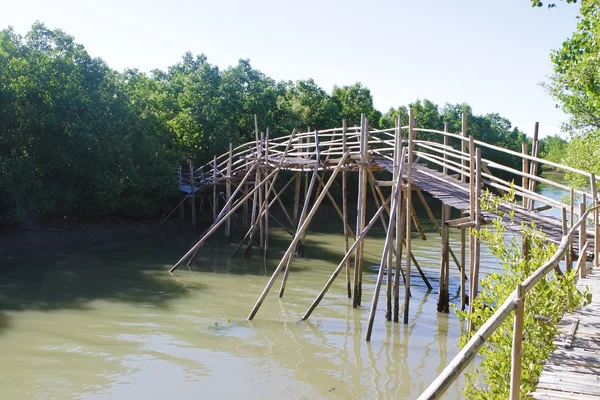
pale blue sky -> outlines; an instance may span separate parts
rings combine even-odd
[[[239,58],[249,58],[253,66],[277,80],[312,78],[329,92],[334,84],[343,85],[359,81],[371,89],[376,107],[384,113],[391,106],[404,105],[418,98],[427,98],[439,104],[468,102],[478,114],[498,112],[530,134],[535,120],[540,121],[542,135],[558,133],[560,122],[566,119],[539,84],[553,71],[548,52],[558,47],[576,28],[578,6],[561,4],[555,9],[531,9],[530,0],[406,0],[361,2],[352,0],[340,1],[314,1],[256,0],[252,1],[120,0],[87,1],[83,0],[4,0],[0,14],[0,27],[12,26],[23,35],[36,19],[53,28],[59,28],[74,36],[94,56],[102,57],[111,67],[121,70],[128,67],[147,71],[172,65],[187,51],[206,54],[210,62],[223,68],[236,63]]]

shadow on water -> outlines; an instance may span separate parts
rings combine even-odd
[[[203,289],[203,284],[183,282],[171,278],[167,271],[177,251],[166,243],[158,244],[155,239],[125,244],[87,248],[82,250],[30,255],[2,260],[0,271],[0,333],[10,327],[10,312],[29,311],[38,311],[49,312],[62,309],[84,310],[91,307],[91,301],[100,300],[141,304],[149,304],[155,307],[168,307],[170,302],[188,294]]]

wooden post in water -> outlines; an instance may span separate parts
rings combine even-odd
[[[449,245],[449,227],[446,222],[449,220],[450,208],[446,205],[442,205],[441,230],[442,228],[441,243],[441,258],[440,262],[439,285],[437,308],[438,312],[449,313],[449,289],[447,279],[449,263],[449,253],[448,249]]]
[[[226,178],[226,201],[229,202],[231,195],[232,166],[233,150],[232,143],[229,143],[229,150],[227,163]],[[227,217],[226,225],[225,230],[225,243],[228,247],[230,243],[231,221],[231,217]]]
[[[213,223],[216,222],[217,216],[218,207],[217,188],[217,158],[218,157],[214,156],[213,161],[213,177],[212,175],[213,181]]]
[[[190,191],[191,189],[190,198],[190,204],[191,212],[192,226],[195,227],[196,225],[196,213],[195,194],[195,190],[194,173],[193,166],[191,161],[189,161],[190,177]]]
[[[460,309],[464,311],[466,303],[466,229],[460,229],[460,261],[461,267],[460,292]],[[461,142],[461,154],[463,157],[461,160],[461,172],[466,168],[466,161],[464,157],[467,153],[467,144],[464,138]],[[466,139],[467,125],[467,115],[463,111],[461,122],[461,136]],[[461,174],[461,182],[466,183],[466,178],[465,174]],[[465,212],[461,212],[461,217],[465,216]]]
[[[259,168],[257,169],[257,173],[259,177],[259,181],[263,179],[263,172],[262,170],[264,166],[263,164],[264,138],[264,134],[260,132],[259,160]],[[261,251],[264,251],[264,219],[259,217],[259,246]],[[260,185],[258,193],[258,204],[262,206],[264,199],[264,185]],[[264,175],[265,176],[268,174],[265,168]],[[268,185],[268,182],[265,183]]]
[[[470,160],[469,164],[470,176],[469,180],[470,186],[470,219],[473,224],[476,219],[476,205],[475,182],[476,169],[474,137],[469,135],[469,152]],[[470,261],[469,270],[470,287],[469,294],[470,299],[469,304],[469,315],[473,314],[472,313],[474,300],[477,295],[477,291],[475,273],[475,245],[476,239],[471,232],[469,235],[469,251],[470,255],[469,260]],[[470,319],[468,322],[468,331],[471,331],[472,325]]]
[[[510,393],[510,400],[520,400],[521,378],[522,343],[523,339],[524,301],[524,293],[522,285],[518,283],[516,290],[514,318],[512,351],[511,364]]]
[[[393,181],[397,187],[402,185],[402,178],[400,175],[399,165],[403,161],[400,154],[401,144],[401,119],[399,115],[395,122],[396,127],[395,132],[393,162]],[[392,321],[392,311],[393,313],[392,302],[393,286],[392,261],[391,257],[394,249],[394,245],[392,241],[392,247],[389,252],[390,256],[388,259],[386,283],[386,310],[385,317],[387,321]],[[396,209],[396,216],[395,221],[390,220],[390,229],[395,229],[396,239],[400,234],[398,228],[400,217],[400,205],[402,202],[402,193],[401,189],[398,198],[395,204]],[[392,194],[397,189],[393,185],[392,190]],[[397,239],[395,246],[402,245],[401,241],[399,245]],[[396,258],[398,253],[396,248]]]
[[[304,222],[308,218],[310,199],[318,176],[318,172],[320,164],[320,148],[318,135],[318,131],[315,131],[316,160],[307,194],[301,214],[300,213],[299,226],[297,232],[298,239],[295,252],[288,256],[286,266],[279,293],[279,298],[283,297],[288,276],[295,253],[301,256],[304,256],[304,243],[307,227],[300,231],[300,226],[304,226]],[[316,198],[320,198],[321,194],[326,195],[329,191],[324,189]]]
[[[299,210],[299,206],[300,196],[302,172],[296,172],[295,174],[296,178],[295,187],[294,201],[293,218],[293,224],[297,229],[298,224]]]
[[[389,226],[387,232],[382,256],[375,289],[370,312],[366,337],[366,341],[370,341],[371,337],[374,320],[382,282],[384,273],[384,268],[388,259],[388,254],[392,252],[393,238],[394,230],[393,228],[395,221],[397,210],[397,204],[400,198],[401,188],[401,176],[399,179],[394,181],[395,185],[393,195],[391,206]],[[388,271],[391,267],[391,263],[388,264]],[[385,206],[385,203],[381,205]]]
[[[538,157],[539,149],[539,142],[538,138],[539,130],[539,122],[536,122],[535,124],[533,140],[532,149],[532,156],[536,158]],[[537,177],[537,172],[538,164],[536,160],[531,160],[530,174]],[[536,187],[536,181],[532,179],[529,182],[529,190],[534,192]],[[529,211],[534,209],[534,202],[533,198],[530,198],[528,204]]]
[[[529,174],[529,162],[526,158],[522,158],[522,170],[523,174],[522,179],[522,189],[529,189],[529,184],[528,177],[525,175]],[[528,155],[528,145],[525,141],[522,145],[522,155]],[[528,208],[528,198],[524,195],[522,198],[522,205],[524,208]]]
[[[414,151],[414,120],[412,107],[409,109],[408,138],[408,152],[407,173],[406,196],[406,277],[404,307],[404,324],[408,324],[409,320],[410,288],[411,280],[411,236],[412,216],[411,212],[412,208],[412,174]]]
[[[361,116],[360,143],[360,158],[358,188],[357,211],[356,227],[355,232],[361,232],[365,225],[367,186],[368,150],[367,146],[368,140],[368,122],[364,112]],[[361,304],[362,290],[362,275],[364,247],[364,241],[361,241],[358,245],[356,250],[355,257],[354,283],[353,304],[353,308],[357,308]]]
[[[263,257],[265,263],[268,256],[268,245],[269,223],[269,206],[268,208],[269,200],[269,195],[271,192],[269,185],[276,185],[274,180],[266,185],[264,204],[265,202],[264,228],[264,242]],[[269,163],[269,129],[267,126],[265,136],[265,157],[264,155],[266,173],[268,173]]]
[[[345,166],[342,172],[342,211],[343,215],[344,237],[344,252],[347,253],[349,248],[348,216],[347,203],[347,174]],[[348,298],[352,298],[352,291],[350,267],[350,261],[348,258],[345,263],[347,295]],[[347,150],[347,146],[346,139],[347,133],[346,120],[343,118],[342,125],[342,151],[344,154]]]
[[[287,263],[290,256],[291,258],[303,231],[307,228],[310,223],[320,204],[324,198],[326,193],[335,179],[342,166],[346,161],[350,152],[346,152],[339,161],[327,183],[318,198],[316,198],[312,208],[299,228],[283,256],[281,260],[264,289],[248,317],[248,320],[252,320],[258,311],[280,272]]]

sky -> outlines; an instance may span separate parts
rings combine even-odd
[[[210,62],[224,69],[242,58],[251,60],[251,65],[276,80],[295,80],[313,78],[318,85],[328,91],[335,85],[349,85],[359,81],[371,90],[376,108],[383,112],[419,99],[428,99],[441,106],[446,103],[469,103],[476,114],[499,113],[531,136],[535,120],[540,122],[540,136],[560,134],[560,123],[567,119],[540,85],[552,72],[550,51],[557,48],[576,30],[578,6],[559,2],[557,8],[532,8],[530,0],[374,0],[370,1],[304,0],[238,0],[234,1],[150,0],[3,0],[0,13],[0,30],[12,25],[17,33],[25,34],[37,19],[50,28],[62,29],[84,45],[92,56],[102,58],[114,69],[136,68],[142,71],[165,68],[178,62],[186,51],[205,54]]]

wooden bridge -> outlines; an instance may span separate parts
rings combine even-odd
[[[363,239],[378,220],[383,224],[386,234],[368,325],[366,340],[370,339],[383,278],[387,274],[386,301],[386,320],[398,322],[402,311],[404,323],[408,323],[412,269],[413,265],[431,290],[430,284],[411,248],[413,226],[422,238],[425,234],[415,211],[416,201],[422,204],[441,238],[441,254],[439,278],[438,312],[449,312],[449,271],[451,262],[461,271],[460,308],[465,309],[467,294],[476,295],[478,291],[480,250],[479,241],[467,232],[510,212],[513,216],[502,221],[516,231],[533,222],[544,231],[548,240],[559,244],[560,257],[570,269],[576,259],[580,264],[592,259],[598,267],[599,232],[596,179],[592,174],[538,158],[537,123],[530,155],[526,142],[519,153],[467,137],[467,120],[463,114],[461,133],[417,128],[411,110],[408,125],[401,127],[400,118],[393,129],[371,130],[363,114],[360,126],[305,132],[294,131],[290,136],[270,138],[268,129],[264,133],[255,132],[255,140],[234,148],[200,168],[180,173],[180,188],[191,202],[192,220],[196,220],[196,197],[210,201],[213,212],[213,223],[184,256],[171,268],[170,273],[186,262],[189,267],[203,243],[223,225],[229,245],[232,218],[238,218],[247,228],[246,234],[234,251],[232,257],[245,245],[245,255],[250,256],[256,239],[266,261],[268,256],[269,224],[275,222],[291,234],[291,242],[247,318],[253,319],[278,277],[282,275],[279,297],[283,296],[292,261],[303,254],[304,242],[310,222],[326,196],[344,223],[345,255],[302,319],[310,316],[340,273],[345,269],[347,296],[352,298],[353,308],[362,303]],[[554,169],[582,175],[591,182],[589,191],[583,191],[539,177],[539,168],[545,164]],[[519,202],[503,201],[495,212],[481,210],[480,200],[486,187],[496,193],[514,192]],[[347,176],[350,172],[358,175],[355,230],[351,228],[348,219]],[[535,188],[537,183],[546,184],[564,192],[565,203],[537,194]],[[439,224],[424,199],[423,191],[443,202],[442,220]],[[455,252],[449,245],[449,229],[458,229],[461,234],[460,249]],[[378,208],[367,222],[366,205],[369,188]],[[290,210],[284,203],[281,194],[294,183],[294,200]],[[494,154],[519,160],[520,170],[494,160]],[[341,174],[341,207],[329,190]],[[288,220],[283,223],[272,214],[273,207],[278,207]],[[279,180],[281,171],[293,171],[292,177],[285,182]],[[543,212],[554,207],[563,218],[555,218]],[[452,207],[462,213],[460,218],[450,219]],[[586,227],[590,216],[592,230]],[[400,276],[405,290],[400,291]],[[512,176],[510,181],[501,177]],[[350,260],[353,255],[353,272]],[[515,308],[511,306],[506,315]]]

